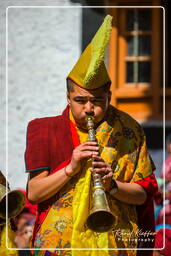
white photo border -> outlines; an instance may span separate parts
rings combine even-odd
[[[163,162],[164,164],[165,154],[165,35],[165,8],[162,6],[57,6],[53,5],[55,6],[8,6],[6,9],[6,169],[7,179],[8,181],[8,25],[9,27],[8,20],[8,9],[25,8],[78,8],[102,8],[111,9],[115,8],[119,9],[128,8],[147,8],[149,9],[158,8],[163,10]],[[12,250],[45,250],[79,250],[113,250],[111,251],[120,250],[161,250],[165,248],[165,214],[163,217],[163,242],[164,246],[161,248],[33,248],[9,248],[8,245],[8,214],[8,210],[6,212],[6,227],[7,225],[6,234],[6,245],[7,249]],[[164,169],[163,190],[163,197],[165,201],[165,167]],[[8,195],[7,196],[6,205],[6,209],[8,209]],[[8,194],[7,187],[7,180],[6,182],[6,193]],[[164,212],[165,210],[165,205],[164,207]]]

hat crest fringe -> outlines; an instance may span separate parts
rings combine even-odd
[[[92,47],[92,55],[91,62],[87,71],[87,73],[84,79],[84,84],[86,85],[90,84],[94,77],[98,71],[100,67],[100,66],[103,62],[103,61],[105,54],[106,46],[110,38],[110,34],[112,29],[112,16],[108,15],[105,18],[103,23],[98,32],[93,39],[91,43]],[[100,37],[101,36],[102,36],[102,41]],[[101,30],[103,34],[101,35],[101,34]],[[98,58],[96,57],[98,54]]]
[[[112,21],[113,17],[109,15],[107,15],[104,19],[103,23],[101,25],[91,41],[88,45],[83,52],[75,65],[71,71],[68,76],[68,78],[75,82],[78,85],[83,88],[88,89],[96,89],[110,82],[111,84],[111,80],[108,74],[104,61],[105,52],[106,46],[110,38],[110,34],[112,29]]]

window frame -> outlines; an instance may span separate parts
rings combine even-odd
[[[127,43],[122,34],[122,31],[124,31],[125,17],[126,19],[125,8],[120,7],[122,1],[111,1],[117,6],[118,4],[120,8],[111,8],[110,13],[114,18],[113,26],[109,46],[109,72],[112,79],[112,97],[111,104],[117,107],[117,102],[119,99],[140,98],[138,99],[150,98],[152,109],[152,120],[161,120],[163,114],[161,110],[161,98],[163,93],[162,84],[162,75],[161,62],[158,60],[162,60],[162,49],[161,40],[162,36],[161,21],[161,10],[160,6],[151,8],[152,13],[151,30],[151,83],[126,83],[126,62],[125,60],[127,47]],[[153,5],[157,6],[157,4],[154,0],[147,3],[146,6],[153,2]],[[150,59],[146,57],[139,57],[142,58]],[[156,27],[160,28],[157,31]],[[129,9],[132,9],[131,5]],[[129,5],[127,2],[127,6]],[[143,118],[145,119],[145,115]],[[135,5],[136,7],[136,0]]]

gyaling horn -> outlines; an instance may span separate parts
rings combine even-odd
[[[18,190],[12,190],[11,192],[8,185],[6,189],[6,182],[4,182],[5,177],[4,176],[0,170],[0,225],[4,224],[6,217],[6,199],[8,203],[7,207],[8,211],[7,217],[10,218],[17,216],[23,209],[25,204],[25,197],[23,193]]]

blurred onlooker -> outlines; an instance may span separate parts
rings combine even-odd
[[[165,245],[164,242],[163,238],[164,236],[164,230],[163,228],[159,230],[156,235],[155,240],[155,244],[154,248],[164,248],[162,249],[157,249],[153,251],[153,256],[159,256],[161,255],[166,256],[170,256],[171,254],[171,229],[165,228]]]
[[[166,227],[171,228],[171,134],[169,134],[166,139],[166,148],[168,155],[165,161],[164,162],[163,167],[161,173],[161,178],[158,178],[157,180],[159,184],[159,191],[156,197],[155,204],[156,202],[155,212],[156,226],[156,230],[163,227],[164,219],[164,214],[165,216],[165,221]],[[160,207],[163,205],[158,202],[161,200],[161,199],[163,187],[162,183],[165,181],[165,190],[166,194],[165,200],[162,204],[166,207]]]
[[[34,205],[30,203],[26,197],[26,191],[22,189],[18,190],[21,191],[24,195],[26,199],[25,205],[23,210],[22,211],[16,218],[16,220],[17,230],[21,230],[20,229],[24,224],[29,223],[31,224],[29,225],[34,225],[35,220],[36,216],[37,209],[37,205]]]
[[[30,247],[30,243],[32,236],[34,223],[35,221],[37,209],[37,205],[34,205],[29,202],[27,198],[26,198],[26,202],[23,211],[16,217],[16,221],[17,231],[15,237],[15,243],[18,248],[28,248]],[[22,252],[20,252],[20,255],[26,255],[29,253],[25,251]],[[20,190],[25,196],[26,197],[26,191],[20,189]]]
[[[19,256],[18,251],[14,250],[9,250],[6,246],[6,242],[8,243],[8,247],[11,248],[15,248],[14,239],[15,234],[14,231],[16,230],[16,226],[12,218],[10,220],[6,226],[6,220],[0,217],[0,256]],[[2,204],[3,200],[3,199],[6,195],[6,192],[4,195],[4,188],[6,188],[6,182],[9,190],[9,184],[6,180],[6,178],[0,170],[0,205],[1,210],[3,210],[4,204]],[[6,229],[8,229],[8,237],[6,237]]]
[[[165,161],[162,169],[162,173],[161,175],[162,179],[164,176],[165,178],[166,183],[167,183],[171,182],[171,134],[169,134],[166,139],[166,150],[168,154],[168,155]]]
[[[154,196],[155,208],[155,220],[157,219],[161,209],[163,208],[163,179],[159,178],[157,178],[158,187],[158,191],[156,192]]]
[[[165,223],[166,227],[167,227],[171,228],[171,181],[166,187],[166,196],[165,207],[162,208],[159,213],[157,218],[156,219],[156,224],[157,226],[155,227],[158,227],[158,225],[163,225],[163,218],[165,214]]]
[[[16,232],[15,240],[15,244],[16,244],[18,248],[29,248],[30,246],[30,242],[32,237],[33,227],[32,225],[26,223],[26,224],[23,225],[20,230]]]

